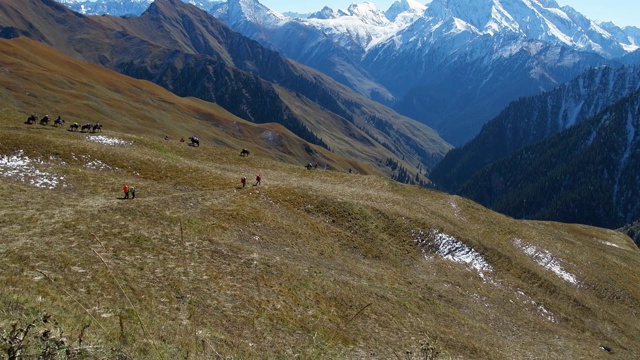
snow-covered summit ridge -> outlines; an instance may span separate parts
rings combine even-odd
[[[355,44],[364,50],[382,42],[390,38],[422,16],[427,7],[414,0],[398,0],[385,12],[381,11],[372,2],[355,3],[350,5],[347,10],[334,10],[326,6],[320,11],[311,15],[305,19],[296,19],[302,23],[320,30],[342,46],[351,47]]]
[[[399,20],[398,17],[401,16],[407,17],[407,19],[400,19],[400,21],[404,23],[408,23],[411,22],[422,15],[427,8],[427,6],[420,3],[414,0],[400,0],[393,3],[385,13],[385,15],[389,20],[393,22]]]
[[[447,30],[440,33],[450,33],[471,32],[480,36],[487,35],[494,36],[499,35],[521,37],[541,41],[552,44],[565,45],[578,50],[595,52],[606,57],[620,56],[623,52],[633,50],[633,46],[629,47],[619,43],[610,33],[569,6],[561,7],[553,0],[434,0],[425,12],[424,17],[429,27],[419,29],[424,34],[431,30],[443,27]]]
[[[206,10],[213,16],[223,21],[229,25],[247,23],[258,24],[263,27],[269,28],[278,27],[284,24],[290,20],[288,17],[263,5],[257,0],[229,0],[225,2],[221,1],[214,4],[211,8]]]

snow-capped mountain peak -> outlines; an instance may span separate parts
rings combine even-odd
[[[373,3],[367,2],[357,4],[355,3],[350,5],[347,11],[352,16],[357,18],[364,23],[374,25],[383,26],[389,23],[389,21],[386,17],[384,13],[378,9]]]
[[[394,22],[409,23],[414,21],[423,14],[427,7],[424,5],[414,0],[400,0],[393,3],[390,7],[385,13],[385,15],[390,21]],[[402,19],[398,17],[405,17]]]
[[[241,18],[243,17],[252,22],[267,25],[273,25],[288,21],[288,18],[280,13],[265,6],[257,0],[229,0],[227,3],[230,18],[235,19]]]
[[[561,44],[578,50],[595,52],[606,57],[620,56],[630,49],[623,49],[619,43],[605,30],[570,7],[560,8],[555,0],[433,0],[424,15],[432,25],[436,24],[441,25],[448,23],[451,31],[464,29],[468,30],[472,29],[480,35],[499,35],[513,36],[537,40],[552,44]]]
[[[257,24],[262,27],[269,28],[278,27],[288,22],[290,18],[261,4],[258,0],[229,0],[225,2],[219,2],[207,11],[218,19],[233,27],[238,26],[242,27],[248,24]]]
[[[340,16],[339,14],[335,12],[331,7],[325,6],[323,9],[317,12],[313,13],[308,16],[308,18],[321,19],[331,19]]]
[[[372,2],[353,3],[346,11],[342,10],[334,11],[326,7],[308,18],[299,20],[321,31],[326,34],[337,43],[350,49],[357,47],[361,52],[389,38],[421,17],[427,7],[414,0],[399,0],[391,6],[387,12],[382,12]]]

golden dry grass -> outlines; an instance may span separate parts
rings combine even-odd
[[[489,359],[638,359],[640,253],[629,238],[618,232],[584,226],[515,220],[487,210],[466,199],[392,182],[377,175],[348,174],[344,171],[305,170],[302,166],[278,161],[276,149],[254,151],[258,156],[240,157],[236,146],[248,143],[222,134],[233,127],[233,119],[195,100],[192,105],[211,123],[200,148],[161,139],[165,132],[176,137],[197,125],[185,116],[183,100],[169,96],[174,105],[162,108],[164,100],[140,106],[133,118],[120,107],[99,107],[103,117],[116,112],[127,120],[111,123],[102,134],[82,134],[50,126],[24,124],[30,96],[4,85],[0,105],[0,198],[0,332],[9,335],[13,322],[23,326],[47,313],[57,322],[38,322],[25,342],[24,358],[35,358],[47,343],[38,337],[43,329],[64,330],[65,347],[78,351],[76,358],[194,359],[217,358],[270,358],[367,359],[421,358],[421,348],[427,341],[441,352],[438,358]],[[484,274],[438,255],[435,247],[421,248],[415,244],[418,232],[432,229],[452,236],[475,250],[492,268]],[[60,180],[52,189],[32,186],[6,160],[13,156],[32,161],[31,171]],[[557,261],[567,273],[575,275],[577,283],[566,281],[515,245],[525,243],[539,255],[552,254],[546,264]],[[121,88],[115,82],[113,92],[140,91],[135,99],[147,98],[144,87],[135,82]],[[124,183],[138,187],[136,200],[119,200]],[[241,133],[264,130],[236,120]],[[110,145],[91,137],[100,135],[129,145]],[[159,119],[164,111],[173,111],[175,121]],[[264,177],[261,186],[251,186],[257,173]],[[248,176],[249,186],[240,188],[239,176]],[[66,103],[63,114],[74,107]]]

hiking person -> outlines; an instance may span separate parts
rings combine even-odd
[[[259,175],[256,175],[256,184],[255,182],[254,186],[260,185],[261,181],[261,175],[257,174]]]
[[[241,177],[240,181],[241,181],[243,189],[245,187],[246,183],[246,177]]]
[[[131,199],[135,199],[136,193],[136,188],[133,186],[131,186],[130,189]]]
[[[129,197],[129,187],[125,184],[124,183],[123,189],[124,195],[124,199],[128,199]]]

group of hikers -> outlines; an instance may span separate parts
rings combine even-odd
[[[134,186],[130,186],[126,184],[124,184],[122,189],[124,194],[123,200],[124,199],[135,199],[137,190]],[[255,180],[254,186],[257,186],[261,184],[262,176],[259,174],[257,174]],[[246,177],[241,177],[240,182],[241,180],[241,182],[243,189],[246,185],[247,180]]]
[[[257,174],[256,177],[256,181],[254,184],[254,186],[260,185],[261,183],[262,178],[260,174]],[[246,181],[247,181],[246,177],[241,177],[240,181],[242,185],[243,189],[246,185]]]
[[[123,189],[124,194],[124,198],[122,199],[135,199],[136,193],[136,188],[133,186],[129,186],[126,184],[124,184]]]

